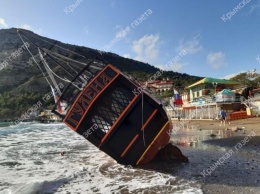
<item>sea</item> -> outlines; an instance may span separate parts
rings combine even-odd
[[[0,194],[50,194],[54,193],[61,194],[83,194],[100,193],[105,194],[109,193],[136,194],[170,193],[179,194],[202,194],[202,178],[199,172],[194,173],[192,169],[195,164],[187,163],[154,163],[136,167],[130,166],[126,166],[119,164],[107,155],[98,149],[81,136],[70,129],[62,123],[54,124],[45,124],[34,122],[29,122],[11,126],[7,124],[1,125],[0,130]]]

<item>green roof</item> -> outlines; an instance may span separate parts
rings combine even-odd
[[[191,88],[198,85],[206,83],[216,83],[220,84],[233,85],[239,85],[240,83],[238,82],[224,79],[210,78],[205,78],[191,85],[186,87],[187,89],[190,88]]]

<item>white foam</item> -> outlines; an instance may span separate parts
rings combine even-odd
[[[92,145],[81,136],[66,127],[62,124],[45,124],[31,123],[28,125],[21,125],[15,128],[16,133],[11,133],[1,138],[0,145],[0,182],[4,185],[0,192],[4,192],[14,194],[50,192],[61,193],[74,192],[83,193],[91,193],[95,192],[104,193],[120,192],[124,191],[133,192],[137,191],[141,193],[148,190],[152,191],[157,190],[163,193],[190,189],[199,193],[201,191],[199,188],[190,186],[189,181],[184,180],[178,181],[177,178],[166,174],[146,170],[129,168],[118,164],[115,161]],[[65,156],[61,156],[60,152],[65,152]],[[178,182],[178,187],[173,183]]]

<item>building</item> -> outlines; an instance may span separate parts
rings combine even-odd
[[[236,89],[234,88],[240,85],[240,83],[234,81],[223,79],[209,78],[205,78],[185,88],[186,89],[186,93],[182,94],[182,97],[184,104],[192,105],[190,104],[198,105],[211,103],[216,101],[216,94],[226,89],[226,91],[225,92],[229,91],[227,89],[232,90]],[[234,97],[235,98],[230,99],[230,101],[235,101],[240,100],[238,96],[238,98]]]
[[[173,117],[179,116],[183,118],[188,117],[192,117],[198,119],[215,119],[219,113],[222,108],[229,112],[238,111],[245,107],[241,102],[240,95],[236,93],[234,89],[240,85],[240,83],[234,81],[223,79],[209,78],[205,78],[185,88],[185,93],[181,94],[183,102],[183,107],[176,107],[174,110],[175,114]]]
[[[254,98],[255,98],[259,99],[260,102],[260,89],[260,88],[257,88],[253,90],[253,92]]]
[[[173,90],[173,81],[168,79],[167,77],[167,79],[159,80],[152,81],[150,82],[146,82],[145,84],[147,88],[153,92],[158,93],[162,93],[164,92]]]
[[[252,90],[253,94],[252,96],[248,96],[248,98],[243,98],[242,103],[246,106],[247,110],[247,113],[250,115],[256,116],[260,116],[260,88],[259,88]]]
[[[51,112],[51,110],[44,109],[40,114],[38,117],[39,121],[42,122],[61,122],[62,120],[60,117]]]

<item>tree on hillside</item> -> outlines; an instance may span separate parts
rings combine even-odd
[[[246,87],[250,87],[255,88],[259,87],[260,83],[260,75],[256,74],[253,75],[247,72],[243,73],[241,73],[230,79],[231,80],[235,81],[240,82],[242,86]]]

